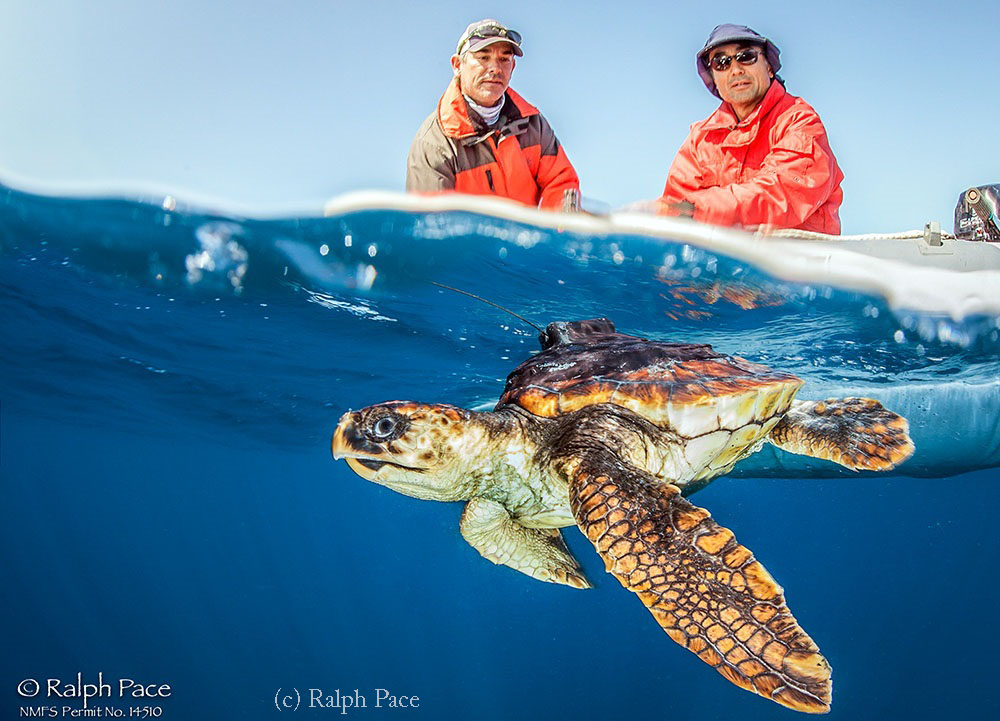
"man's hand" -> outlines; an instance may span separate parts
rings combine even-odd
[[[694,204],[688,201],[683,201],[678,203],[667,203],[666,205],[669,213],[677,216],[693,218],[696,207]]]

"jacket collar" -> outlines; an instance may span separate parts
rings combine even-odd
[[[473,119],[465,99],[460,90],[458,80],[454,79],[449,85],[440,100],[438,106],[438,119],[446,136],[459,139],[477,135],[488,129],[483,127],[477,116]],[[539,114],[537,108],[528,103],[512,89],[508,87],[506,91],[507,100],[504,108],[501,112],[501,119],[508,115],[508,106],[512,105],[522,117]]]
[[[731,105],[724,101],[719,107],[706,121],[705,130],[725,129],[730,130],[738,126],[746,128],[757,124],[788,94],[781,81],[772,81],[764,97],[757,107],[743,121],[739,121]]]

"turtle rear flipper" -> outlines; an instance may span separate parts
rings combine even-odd
[[[606,568],[628,589],[637,594],[666,633],[735,684],[795,710],[816,713],[828,712],[831,698],[831,668],[810,637],[800,627],[785,604],[782,589],[747,549],[736,542],[733,533],[717,524],[706,511],[685,500],[676,486],[662,483],[650,475],[621,463],[614,455],[594,451],[580,463],[570,482],[570,503],[577,522],[605,561]]]
[[[914,445],[908,434],[908,423],[904,418],[886,409],[874,399],[851,397],[821,401],[795,401],[787,413],[771,432],[768,441],[785,451],[832,461],[853,470],[888,471],[908,458],[914,453]]]

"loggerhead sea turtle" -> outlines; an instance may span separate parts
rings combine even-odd
[[[867,398],[846,398],[815,402],[792,400],[803,382],[795,376],[713,351],[709,345],[656,342],[618,333],[609,319],[551,323],[540,336],[543,351],[519,365],[510,375],[494,412],[474,412],[449,405],[394,401],[343,414],[331,442],[334,459],[345,458],[357,475],[407,495],[424,499],[467,502],[460,521],[461,535],[484,557],[538,579],[586,589],[590,585],[557,529],[577,524],[603,558],[607,570],[639,597],[666,633],[735,684],[791,708],[808,712],[828,712],[831,698],[831,667],[786,607],[782,589],[745,546],[686,497],[768,442],[786,451],[829,460],[851,469],[889,470],[914,452],[906,420]]]

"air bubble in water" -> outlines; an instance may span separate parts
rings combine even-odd
[[[202,249],[185,257],[188,284],[195,285],[211,279],[231,286],[238,294],[242,289],[242,283],[248,267],[248,251],[234,239],[241,234],[241,227],[235,223],[223,222],[211,222],[201,226],[194,232]]]

